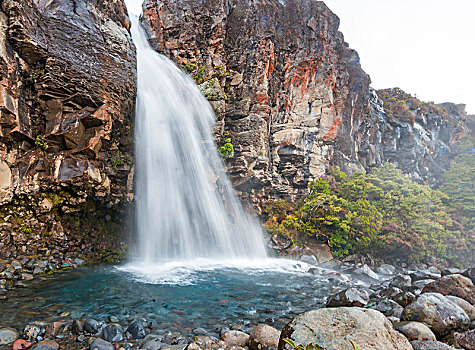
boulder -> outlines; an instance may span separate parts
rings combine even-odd
[[[277,349],[279,344],[280,332],[276,329],[272,327],[265,324],[260,324],[253,328],[250,334],[248,342],[248,347],[253,350],[268,350]]]
[[[422,291],[424,293],[430,292],[439,293],[443,295],[451,295],[459,297],[466,300],[473,305],[475,305],[475,287],[472,281],[468,278],[464,276],[459,274],[453,275],[448,275],[441,278],[433,282],[426,285]]]
[[[292,321],[286,325],[282,331],[279,344],[279,350],[289,349],[291,347],[283,341],[290,338],[293,342],[306,345],[312,343],[319,345],[327,350],[355,350],[349,340],[353,341],[363,350],[379,350],[383,349],[388,350],[412,350],[408,340],[404,336],[393,329],[392,325],[386,317],[381,313],[375,310],[359,308],[360,307],[339,307],[313,310],[299,315]]]
[[[466,332],[460,333],[455,333],[454,337],[455,339],[456,346],[461,347],[468,350],[475,350],[475,329],[473,329]]]
[[[15,329],[9,328],[0,328],[0,345],[7,345],[12,343],[19,338],[20,334]]]
[[[358,307],[365,306],[369,301],[369,294],[364,290],[359,289],[355,288],[349,288],[340,292],[329,297],[326,303],[327,307],[352,306],[360,306]]]
[[[31,350],[58,350],[59,348],[59,344],[54,341],[50,340],[44,340],[42,341],[41,341],[32,347]]]
[[[100,338],[96,338],[91,344],[90,343],[89,350],[114,350],[114,346],[109,342],[105,340]]]
[[[455,330],[467,330],[470,324],[470,320],[464,310],[439,293],[424,293],[419,296],[405,308],[402,316],[402,320],[407,321],[416,321],[426,323],[436,335],[444,336]]]
[[[386,275],[391,275],[395,274],[396,270],[394,266],[387,264],[382,264],[375,269],[377,273],[383,274]]]
[[[93,334],[97,334],[102,323],[97,321],[93,319],[86,319],[84,323],[83,328],[85,332]]]
[[[446,296],[447,300],[448,299],[457,305],[465,311],[465,312],[469,317],[471,321],[475,321],[475,306],[471,305],[470,303],[463,299],[455,296]]]
[[[392,324],[395,329],[405,335],[410,341],[414,340],[427,341],[436,341],[436,338],[433,332],[425,324],[418,322],[401,322]]]
[[[114,343],[122,341],[124,337],[124,333],[122,327],[119,325],[113,324],[109,324],[103,328],[100,334],[100,337],[106,341]]]
[[[414,300],[416,296],[412,293],[407,291],[406,292],[402,292],[395,295],[393,295],[391,299],[395,301],[400,305],[403,307],[405,307]]]
[[[396,287],[401,289],[404,290],[411,287],[412,285],[412,281],[410,276],[401,274],[398,274],[392,279],[389,286],[392,287]]]
[[[128,327],[126,331],[130,338],[135,339],[141,339],[145,338],[146,332],[141,321],[135,320]]]
[[[438,341],[411,341],[410,345],[411,344],[414,350],[453,350],[455,349],[448,345]]]
[[[232,345],[245,346],[248,341],[250,336],[247,334],[243,332],[235,330],[230,330],[221,334],[221,339],[227,343]]]

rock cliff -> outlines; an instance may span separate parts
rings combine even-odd
[[[124,223],[120,213],[125,203],[133,198],[133,120],[136,69],[135,50],[129,34],[126,8],[122,0],[75,0],[2,0],[0,6],[0,212],[0,259],[37,255],[61,262],[65,251],[81,254],[102,249],[117,249],[115,239],[108,239],[107,233],[112,232],[117,238]]]
[[[235,156],[227,162],[232,181],[243,197],[256,203],[271,197],[280,197],[292,200],[307,192],[308,183],[322,175],[333,165],[348,173],[380,166],[386,161],[394,162],[415,180],[435,184],[438,176],[447,165],[450,145],[463,131],[464,107],[448,104],[441,114],[441,107],[424,110],[408,109],[407,115],[392,114],[393,104],[384,106],[376,91],[370,89],[370,79],[360,66],[358,54],[345,43],[343,35],[338,31],[339,19],[323,2],[312,0],[261,1],[213,0],[145,0],[143,22],[155,49],[171,58],[195,79],[215,110],[218,119],[217,142],[229,135],[235,148]]]

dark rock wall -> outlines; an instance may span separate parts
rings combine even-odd
[[[322,175],[333,165],[348,173],[380,166],[386,161],[395,162],[415,179],[423,182],[436,183],[431,173],[435,168],[444,169],[447,165],[447,158],[438,156],[459,131],[456,126],[465,113],[455,106],[450,118],[431,114],[419,117],[416,123],[388,119],[376,92],[369,88],[370,80],[360,66],[358,54],[345,43],[343,35],[338,31],[339,19],[320,1],[311,0],[261,1],[213,0],[145,0],[143,22],[149,34],[151,44],[160,52],[168,56],[192,75],[216,111],[218,122],[218,141],[225,132],[229,132],[236,151],[234,158],[227,162],[232,181],[243,197],[257,203],[267,198],[280,198],[295,199],[306,192],[308,183]],[[442,171],[435,170],[435,178]]]
[[[120,230],[125,227],[123,211],[133,197],[133,117],[135,98],[136,63],[135,50],[128,31],[129,25],[126,9],[122,0],[21,0],[1,0],[0,7],[0,205],[0,260],[25,255],[53,256],[60,260],[62,252],[84,253],[117,247],[117,243],[106,234],[111,233],[120,238]]]

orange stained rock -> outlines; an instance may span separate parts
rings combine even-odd
[[[30,348],[33,344],[22,339],[19,339],[15,341],[12,346],[12,350],[20,350]]]
[[[339,127],[340,126],[342,122],[342,118],[340,117],[336,117],[338,118],[333,121],[328,133],[322,137],[323,141],[333,141],[336,139]]]

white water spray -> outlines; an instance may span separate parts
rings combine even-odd
[[[136,118],[137,186],[137,218],[138,240],[135,259],[147,264],[165,260],[188,260],[200,258],[222,259],[265,258],[266,254],[260,227],[245,212],[236,198],[216,150],[211,131],[215,118],[213,111],[191,78],[181,71],[167,58],[157,53],[150,47],[139,21],[142,0],[126,0],[132,24],[132,36],[137,48],[138,72]]]

